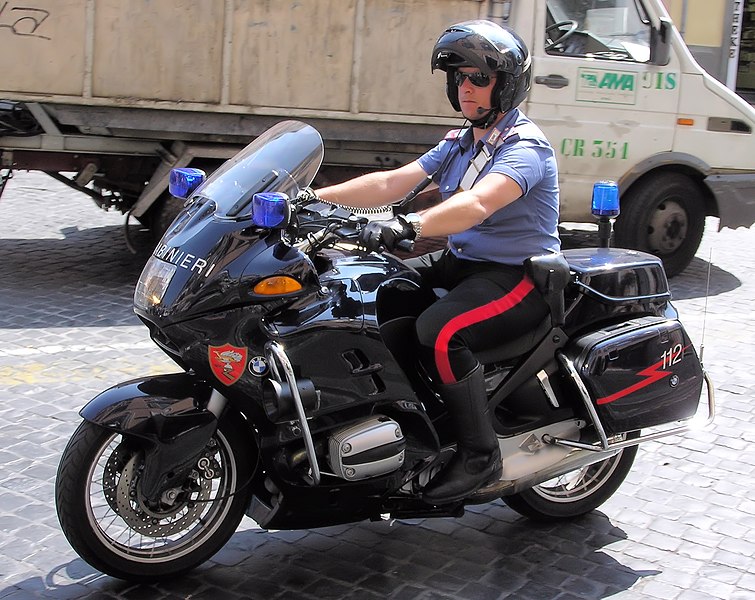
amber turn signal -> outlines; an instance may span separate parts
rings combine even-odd
[[[261,295],[277,295],[286,294],[298,291],[302,289],[301,283],[288,276],[274,276],[262,280],[253,287],[253,293]]]

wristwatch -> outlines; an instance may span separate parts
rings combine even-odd
[[[412,228],[415,234],[414,240],[419,239],[421,235],[422,223],[420,215],[416,213],[409,213],[403,216],[406,221]]]

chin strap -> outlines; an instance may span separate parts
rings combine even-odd
[[[473,128],[487,129],[492,125],[501,112],[499,108],[494,107],[477,119],[471,120],[470,119],[470,123]]]

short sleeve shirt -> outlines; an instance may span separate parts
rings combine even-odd
[[[460,233],[449,236],[449,248],[459,258],[477,261],[488,261],[519,266],[529,257],[561,250],[558,234],[559,194],[557,164],[553,149],[542,132],[517,108],[507,113],[498,125],[503,142],[487,147],[493,154],[481,171],[477,182],[488,173],[498,173],[508,176],[519,185],[523,192],[521,197],[497,211],[480,224]],[[439,186],[443,201],[457,192],[471,161],[476,154],[472,128],[448,137],[417,160],[426,174],[433,174],[433,181]]]

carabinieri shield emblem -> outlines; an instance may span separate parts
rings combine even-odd
[[[245,369],[247,360],[247,348],[238,347],[228,344],[220,346],[209,346],[208,355],[210,366],[213,373],[220,382],[226,385],[231,385],[238,381]]]

